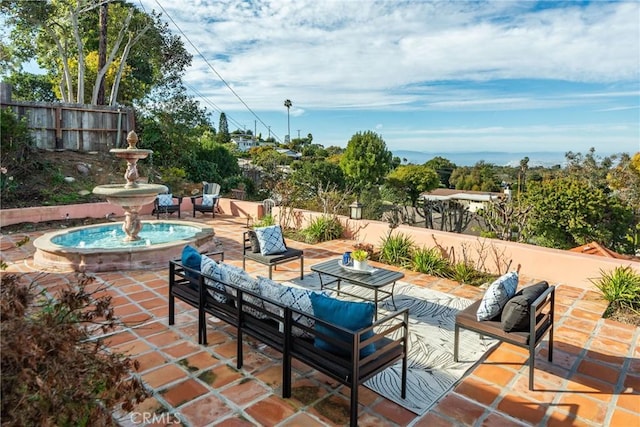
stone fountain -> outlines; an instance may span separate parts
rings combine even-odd
[[[124,175],[127,184],[113,184],[97,186],[93,190],[94,194],[106,197],[108,202],[122,207],[125,213],[125,219],[122,228],[126,235],[125,241],[132,241],[139,240],[138,234],[142,226],[139,216],[141,207],[153,202],[158,194],[168,192],[167,187],[163,185],[142,183],[138,183],[139,176],[137,168],[137,160],[144,159],[153,152],[152,150],[135,148],[139,140],[135,131],[130,131],[127,137],[128,149],[111,149],[110,152],[127,161],[127,168]]]
[[[35,266],[56,270],[70,270],[92,272],[166,267],[169,260],[179,258],[185,245],[195,246],[202,253],[220,249],[213,229],[205,224],[187,221],[149,220],[142,222],[140,218],[141,208],[153,202],[159,193],[168,192],[167,186],[140,182],[137,167],[138,160],[148,157],[153,150],[137,149],[138,137],[133,130],[127,136],[128,148],[122,149],[111,149],[110,152],[127,161],[127,167],[124,177],[127,183],[102,185],[93,188],[93,193],[105,197],[109,203],[122,207],[125,215],[123,224],[116,223],[85,226],[47,233],[37,238],[34,242],[36,250],[33,260]]]

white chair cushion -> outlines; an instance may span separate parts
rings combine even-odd
[[[515,295],[518,282],[518,272],[509,272],[497,279],[488,287],[478,308],[477,315],[478,321],[490,320],[499,315],[510,298]]]
[[[158,205],[161,206],[169,206],[173,205],[173,197],[171,193],[167,194],[160,194],[157,196],[158,200]]]
[[[202,205],[205,206],[209,206],[209,207],[213,206],[214,202],[214,201],[217,197],[213,196],[215,195],[208,194],[204,194],[202,200]]]
[[[287,249],[283,238],[282,231],[279,225],[272,225],[274,226],[260,227],[254,229],[260,245],[260,253],[263,255],[267,255],[278,254],[286,251]]]

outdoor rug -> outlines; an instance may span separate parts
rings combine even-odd
[[[459,362],[454,362],[453,357],[455,316],[457,312],[469,306],[473,301],[402,282],[397,282],[394,293],[394,298],[397,309],[409,308],[409,341],[407,387],[407,397],[403,400],[400,395],[401,381],[401,362],[375,376],[366,382],[365,386],[419,415],[424,414],[463,377],[466,372],[475,365],[484,354],[499,342],[497,340],[481,337],[477,334],[466,330],[460,330]],[[317,273],[305,276],[304,280],[292,280],[294,284],[305,288],[320,289]],[[386,311],[393,311],[391,300],[386,300],[381,306],[379,316]],[[351,287],[350,291],[362,293],[362,288]]]

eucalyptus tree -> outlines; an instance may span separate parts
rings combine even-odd
[[[11,29],[10,38],[14,53],[23,61],[35,60],[53,82],[58,96],[65,102],[97,104],[101,82],[106,81],[109,85],[109,105],[115,105],[119,103],[129,105],[147,95],[154,86],[162,81],[171,81],[175,84],[191,61],[191,57],[185,49],[179,37],[173,36],[158,14],[142,12],[129,3],[112,0],[66,0],[32,1],[7,0],[0,3],[0,9],[7,18],[6,22]],[[100,33],[99,16],[105,2],[109,3],[104,59],[100,54]]]

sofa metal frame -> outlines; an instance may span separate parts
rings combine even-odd
[[[206,314],[213,315],[233,327],[237,333],[237,368],[241,370],[243,363],[243,335],[248,335],[282,353],[283,363],[282,394],[285,399],[292,396],[292,358],[301,361],[350,388],[350,426],[357,427],[358,409],[358,388],[365,381],[398,362],[402,362],[401,397],[406,398],[408,334],[408,308],[388,314],[369,327],[354,332],[284,305],[278,301],[272,300],[250,291],[220,282],[213,278],[204,275],[181,264],[180,259],[169,263],[169,326],[175,323],[175,302],[176,298],[198,309],[198,344],[207,345]],[[348,341],[342,341],[307,326],[304,318],[310,318],[329,329],[340,332]],[[345,355],[337,355],[320,349],[313,344],[318,337],[344,350]],[[373,354],[364,357],[360,351],[368,345],[376,347]],[[225,295],[228,301],[223,303],[215,299],[212,295]],[[259,318],[245,311],[250,308],[264,318]],[[361,337],[371,331],[374,335],[361,342]],[[307,336],[302,337],[293,330],[304,331]],[[214,283],[223,284],[224,290],[214,287]]]

